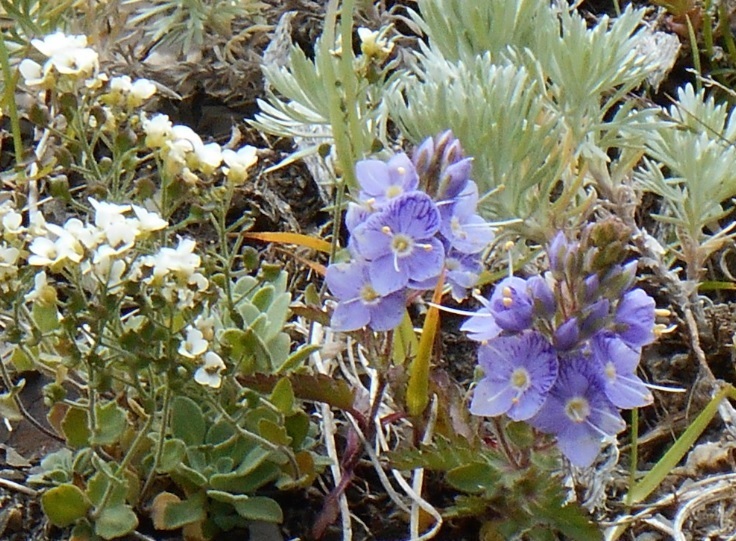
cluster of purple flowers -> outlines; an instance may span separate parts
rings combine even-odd
[[[462,326],[471,339],[481,342],[478,357],[485,376],[477,383],[470,410],[474,415],[495,416],[504,414],[516,421],[525,421],[543,432],[555,435],[560,449],[573,465],[583,467],[592,465],[605,438],[614,436],[626,427],[619,410],[645,406],[652,402],[652,394],[636,373],[643,347],[655,340],[655,302],[642,289],[633,288],[637,263],[622,264],[625,232],[613,220],[587,227],[578,241],[571,241],[560,232],[547,247],[550,272],[526,279],[511,276],[497,284],[488,302]]]
[[[351,262],[329,265],[326,275],[327,286],[339,301],[331,318],[331,328],[342,331],[356,330],[367,326],[378,332],[393,329],[401,322],[410,292],[432,289],[444,270],[454,298],[463,298],[476,283],[481,269],[481,253],[493,239],[492,227],[477,214],[478,186],[470,179],[471,159],[464,156],[458,140],[448,131],[434,138],[429,138],[416,149],[411,160],[405,153],[398,153],[387,162],[373,159],[363,160],[356,164],[356,176],[361,188],[355,201],[349,204],[345,220],[350,236],[348,246],[351,256]]]

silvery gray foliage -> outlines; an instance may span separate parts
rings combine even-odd
[[[652,130],[646,142],[647,157],[635,177],[639,186],[662,197],[664,205],[663,211],[654,217],[663,222],[670,246],[688,265],[688,278],[697,280],[707,258],[733,239],[733,224],[722,228],[717,222],[731,213],[723,205],[736,196],[736,147],[732,144],[736,137],[736,112],[723,104],[718,104],[702,90],[696,93],[690,84],[678,91],[677,101],[663,113],[668,115],[676,125],[664,126]]]
[[[583,204],[589,178],[581,182],[575,175],[581,159],[606,167],[610,150],[642,146],[644,126],[656,122],[654,109],[623,102],[628,93],[668,68],[670,60],[651,53],[651,33],[642,26],[645,10],[627,9],[616,19],[604,17],[591,26],[578,11],[566,5],[529,0],[478,3],[468,10],[467,4],[458,0],[421,0],[411,16],[428,37],[428,44],[415,53],[415,62],[391,89],[392,94],[387,100],[390,115],[411,140],[417,141],[442,129],[451,129],[474,157],[474,178],[487,196],[483,210],[490,219],[522,218],[529,227],[521,232],[533,236],[545,229],[550,217],[561,209],[552,209],[551,188],[562,186],[566,210]]]

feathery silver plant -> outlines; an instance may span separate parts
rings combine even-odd
[[[736,196],[736,110],[717,103],[702,90],[696,93],[691,85],[678,90],[678,100],[666,111],[675,124],[664,125],[650,132],[646,142],[647,157],[635,176],[639,186],[660,196],[665,204],[663,212],[654,216],[664,224],[669,246],[687,265],[687,279],[695,281],[702,277],[703,267],[708,258],[736,237],[735,222],[722,228],[718,221],[732,213],[731,209],[724,208],[724,203]]]
[[[390,116],[414,143],[442,129],[451,129],[475,158],[473,175],[486,199],[483,211],[490,220],[524,219],[514,228],[525,237],[540,238],[552,223],[574,215],[584,217],[586,205],[593,193],[585,187],[593,181],[581,172],[591,163],[598,168],[608,166],[610,150],[643,145],[643,127],[658,123],[653,107],[637,109],[633,103],[622,104],[624,96],[661,70],[672,58],[660,58],[649,51],[651,32],[642,27],[644,10],[627,9],[616,20],[604,17],[591,27],[574,8],[561,4],[524,0],[482,3],[469,10],[460,0],[419,0],[419,11],[410,15],[428,37],[428,44],[414,55],[415,62],[391,89],[392,94],[387,101]],[[468,24],[455,24],[454,15]]]

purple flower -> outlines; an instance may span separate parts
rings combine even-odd
[[[549,343],[538,333],[531,331],[517,335],[498,338],[479,348],[479,363],[485,375],[478,383],[469,409],[473,415],[494,416],[505,414],[516,421],[529,419],[538,411],[544,402],[557,377],[558,367],[557,356]]]
[[[587,358],[580,356],[561,360],[557,381],[550,391],[546,401],[536,415],[529,420],[530,424],[544,432],[556,435],[560,449],[573,465],[580,467],[591,466],[598,454],[604,437],[612,436],[625,429],[625,424],[618,411],[608,399],[602,387],[596,365]]]
[[[360,199],[379,206],[403,194],[418,189],[418,177],[413,164],[406,154],[400,153],[395,155],[387,162],[372,159],[359,161],[356,165],[356,176],[361,188]]]
[[[481,342],[486,342],[492,340],[501,334],[503,330],[496,322],[489,306],[484,306],[476,312],[476,316],[471,316],[460,328],[461,331],[468,333],[468,338],[474,341]]]
[[[447,240],[451,247],[460,252],[470,254],[478,253],[485,249],[494,237],[492,228],[476,211],[479,198],[477,184],[469,180],[466,187],[451,204],[444,202],[439,205],[442,221],[440,231]]]
[[[369,273],[372,284],[381,296],[406,287],[410,281],[421,282],[438,276],[444,265],[444,246],[435,236],[439,228],[440,220],[439,212],[434,203],[426,194],[419,192],[411,192],[390,201],[384,209],[370,216],[366,221],[355,228],[351,238],[353,252],[369,262]]]
[[[655,322],[655,301],[641,289],[637,288],[626,293],[618,303],[614,320],[616,330],[622,340],[631,347],[638,348],[651,343],[656,339],[653,331]]]
[[[631,348],[612,333],[604,331],[595,335],[590,342],[594,361],[598,363],[600,377],[606,396],[616,407],[626,409],[645,406],[651,404],[653,400],[652,394],[636,374],[636,370],[640,360],[640,352]]]
[[[406,298],[404,292],[399,291],[383,296],[378,294],[372,284],[365,263],[356,261],[349,263],[342,263],[330,265],[327,269],[325,279],[330,290],[339,300],[331,319],[331,327],[337,331],[352,331],[368,326],[377,331],[384,331],[394,329],[401,321],[405,312]]]
[[[490,299],[490,310],[493,315],[498,326],[505,330],[518,332],[529,328],[532,324],[533,302],[528,292],[527,282],[520,278],[512,276],[501,281],[496,287]]]
[[[446,278],[451,287],[451,293],[454,299],[458,302],[466,297],[468,291],[475,286],[482,271],[482,266],[480,258],[477,254],[466,254],[450,250],[445,258]]]
[[[375,209],[365,202],[356,203],[350,202],[345,215],[345,224],[349,232],[352,232],[357,226],[366,221],[369,216],[373,213]]]

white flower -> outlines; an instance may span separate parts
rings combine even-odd
[[[215,317],[210,317],[206,318],[201,315],[195,319],[193,323],[196,328],[202,332],[205,339],[210,340],[214,339]]]
[[[139,232],[139,220],[127,218],[123,215],[131,209],[131,205],[120,205],[104,202],[100,202],[88,197],[89,202],[95,209],[95,224],[104,234],[111,246],[118,247],[121,243],[127,246],[131,246]]]
[[[29,86],[41,86],[47,81],[46,76],[41,65],[30,59],[23,59],[18,67],[19,70],[24,79],[25,83]]]
[[[185,139],[172,139],[164,142],[163,149],[163,153],[164,165],[166,173],[170,175],[178,175],[186,168],[188,156],[193,153],[193,148],[191,142]]]
[[[226,175],[228,180],[235,184],[241,184],[247,177],[247,171],[257,162],[258,158],[256,154],[257,149],[249,145],[240,149],[236,152],[230,149],[224,149],[222,152],[222,159],[228,167],[223,167],[223,171]]]
[[[57,299],[57,294],[55,288],[48,283],[47,275],[45,271],[42,271],[35,274],[34,279],[34,288],[24,296],[26,302],[38,301],[40,304],[47,305],[55,304]]]
[[[150,119],[144,117],[142,123],[143,128],[146,135],[145,144],[150,148],[161,148],[170,140],[173,135],[172,131],[173,127],[167,115],[162,114],[158,114]]]
[[[14,210],[11,209],[2,216],[2,232],[5,237],[16,237],[25,231],[25,229],[22,225],[22,215]]]
[[[168,222],[161,217],[158,213],[149,211],[143,207],[132,205],[133,210],[139,222],[139,229],[143,232],[151,232],[160,230],[165,228],[168,226]]]
[[[210,175],[222,162],[222,148],[216,143],[210,143],[205,145],[195,146],[194,150],[194,154],[196,161],[196,168],[206,175]]]
[[[394,44],[383,38],[381,38],[381,33],[378,31],[371,31],[369,28],[361,27],[356,30],[361,41],[361,52],[369,57],[374,57],[383,60],[390,54],[393,49]]]
[[[121,93],[127,95],[131,90],[132,86],[132,82],[130,77],[126,75],[114,77],[110,80],[109,87],[111,91]]]
[[[157,92],[157,86],[147,79],[139,79],[134,82],[129,90],[128,101],[128,106],[132,108],[139,107],[149,99]]]
[[[95,249],[104,239],[104,232],[89,224],[85,224],[80,220],[76,218],[70,218],[64,225],[64,230],[65,230],[79,241],[83,246],[89,250]]]
[[[187,126],[183,125],[174,125],[172,129],[172,135],[175,140],[188,142],[190,146],[190,151],[194,151],[198,147],[202,147],[203,143],[199,135],[193,130]]]
[[[43,40],[33,39],[31,42],[36,49],[49,58],[57,54],[70,50],[83,48],[87,46],[87,38],[83,35],[79,35],[67,36],[61,31],[48,35]]]
[[[87,48],[82,48],[65,51],[57,54],[50,58],[49,60],[59,73],[67,75],[91,75],[98,69],[98,54],[94,50]]]
[[[47,230],[55,236],[55,240],[52,240],[47,237],[36,237],[32,242],[29,248],[33,255],[28,258],[28,264],[35,266],[46,266],[55,267],[60,266],[68,260],[74,263],[78,263],[82,260],[84,253],[84,249],[79,240],[63,228],[53,224],[46,224]]]
[[[200,367],[195,371],[194,378],[196,382],[202,385],[217,389],[221,386],[222,378],[221,373],[226,367],[225,363],[219,355],[210,351],[204,355],[204,365]]]
[[[184,357],[192,359],[199,357],[206,351],[209,346],[208,341],[203,338],[203,333],[195,327],[188,326],[187,329],[187,333],[186,340],[182,341],[178,349],[178,353]]]
[[[184,277],[188,279],[191,278],[199,267],[201,262],[200,256],[193,253],[196,244],[193,239],[185,238],[180,238],[179,243],[176,249],[165,247],[160,249],[158,253],[148,259],[149,266],[153,266],[153,273],[154,277],[163,277],[171,272]]]

